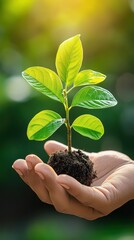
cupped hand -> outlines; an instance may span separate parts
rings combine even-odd
[[[124,154],[114,151],[104,151],[97,153],[87,153],[87,154],[94,164],[94,167],[97,173],[97,177],[94,181],[91,187],[83,185],[73,178],[67,175],[60,175],[58,176],[50,166],[42,162],[37,156],[33,155],[28,155],[24,161],[20,159],[14,162],[13,167],[19,174],[25,183],[29,185],[32,189],[42,201],[53,205],[58,212],[75,215],[89,220],[93,220],[106,215],[118,208],[128,201],[134,198],[134,184],[133,180],[134,172],[134,163],[129,157]],[[60,143],[53,141],[48,141],[45,145],[45,149],[48,154],[50,154],[58,150],[63,150],[67,147]]]

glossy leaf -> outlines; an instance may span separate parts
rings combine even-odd
[[[105,80],[106,76],[107,75],[102,74],[102,73],[91,70],[84,70],[80,72],[79,72],[76,78],[75,77],[74,86],[78,86],[90,84],[90,85],[95,84],[97,84]]]
[[[62,81],[66,83],[65,85],[68,86],[72,85],[76,76],[78,73],[80,69],[82,63],[83,55],[83,51],[81,42],[80,37],[80,35],[73,36],[75,37],[70,38],[62,43],[59,47],[56,57],[56,65],[57,71]]]
[[[72,103],[72,107],[77,106],[86,108],[91,109],[99,109],[111,107],[116,105],[117,103],[117,102],[113,95],[107,90],[103,88],[96,86],[88,86],[79,90],[74,97]]]
[[[27,69],[22,73],[22,75],[31,86],[40,92],[53,99],[58,101],[63,102],[63,98],[62,93],[63,89],[61,81],[57,74],[51,70],[46,68],[40,67],[31,67]]]
[[[61,118],[61,116],[57,113],[53,111],[49,110],[44,110],[35,115],[30,122],[27,129],[27,135],[29,139],[30,140],[34,140],[41,141],[46,139],[54,133],[65,121],[65,119]]]
[[[94,140],[97,140],[101,138],[104,133],[104,129],[103,125],[99,119],[93,116],[88,114],[85,114],[80,116],[73,122],[72,126],[75,131],[86,137],[88,137]]]

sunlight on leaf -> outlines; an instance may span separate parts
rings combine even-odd
[[[88,137],[94,140],[97,140],[101,138],[104,133],[104,129],[103,125],[99,119],[94,116],[87,114],[83,114],[85,115],[82,115],[75,119],[72,125],[73,129],[77,132],[86,137]]]
[[[62,81],[65,82],[65,83],[67,87],[73,84],[74,80],[80,69],[82,63],[83,55],[83,51],[81,42],[80,37],[80,35],[73,36],[75,37],[70,38],[62,43],[59,47],[56,57],[56,65],[57,71]]]
[[[99,119],[91,115],[86,114],[81,116],[74,120],[72,126],[70,126],[70,109],[75,106],[77,106],[89,109],[100,109],[115,106],[117,102],[113,95],[107,90],[102,88],[95,85],[105,80],[106,76],[100,72],[96,72],[92,70],[86,70],[79,72],[80,68],[82,64],[83,56],[83,51],[82,44],[80,38],[80,34],[73,37],[68,39],[61,44],[57,52],[56,59],[56,66],[58,74],[49,69],[41,67],[32,67],[25,70],[22,75],[31,86],[40,92],[53,99],[61,102],[65,108],[65,112],[66,118],[64,119],[57,113],[50,110],[45,110],[37,114],[30,122],[28,126],[27,133],[29,139],[41,141],[46,139],[54,133],[62,124],[66,124],[68,135],[67,134],[68,146],[68,150],[71,151],[71,133],[70,129],[72,128],[76,131],[82,135],[90,138],[95,140],[100,139],[104,132],[104,127]],[[75,87],[87,85],[78,91],[73,98],[71,106],[69,100],[69,94]],[[94,85],[96,86],[89,86]]]
[[[107,75],[102,74],[102,73],[91,70],[84,70],[80,72],[79,72],[76,78],[75,77],[74,86],[78,86],[90,84],[92,85],[93,84],[97,84],[105,80],[106,76]]]
[[[79,90],[74,97],[72,103],[72,107],[74,106],[85,107],[83,108],[94,109],[99,109],[111,107],[115,106],[117,103],[117,102],[113,95],[107,90],[103,88],[96,86],[87,86],[89,87],[85,87]]]
[[[27,69],[22,73],[22,75],[31,86],[40,92],[53,99],[58,101],[63,102],[62,90],[63,90],[61,81],[56,73],[49,69],[41,67],[31,67]]]
[[[43,110],[34,116],[30,122],[27,129],[27,135],[29,139],[30,140],[34,140],[41,141],[46,139],[50,136],[63,124],[64,124],[65,120],[57,113],[53,111],[49,110]]]

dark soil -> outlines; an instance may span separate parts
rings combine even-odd
[[[92,162],[87,155],[86,155],[81,151],[80,150],[76,151],[72,151],[71,153],[66,150],[64,151],[60,151],[55,153],[51,155],[48,161],[48,163],[55,171],[58,175],[61,174],[65,174],[69,175],[73,177],[81,183],[85,185],[90,186],[92,182],[92,180],[96,177],[96,173],[93,168],[93,164]]]

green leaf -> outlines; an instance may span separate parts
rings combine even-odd
[[[30,122],[27,129],[27,135],[29,139],[30,140],[34,140],[41,141],[46,139],[54,133],[65,121],[65,119],[61,118],[61,116],[57,113],[53,111],[49,110],[43,110],[34,116]]]
[[[31,86],[40,92],[53,99],[58,101],[63,102],[63,98],[62,93],[63,89],[61,81],[57,74],[51,70],[46,68],[40,67],[31,67],[22,72],[22,75]]]
[[[102,73],[91,70],[84,70],[80,72],[79,72],[75,79],[74,84],[74,86],[78,86],[90,84],[90,85],[95,84],[97,84],[105,80],[106,76],[107,75],[102,74]]]
[[[73,84],[74,80],[80,69],[82,63],[83,55],[83,50],[80,38],[80,35],[73,36],[75,37],[70,38],[62,43],[59,47],[56,57],[56,65],[57,71],[62,81],[66,83],[66,86],[69,86]]]
[[[80,116],[73,122],[72,126],[75,131],[86,137],[88,137],[94,140],[97,140],[101,138],[104,133],[104,129],[103,125],[99,119],[94,116],[87,114],[85,114]]]
[[[99,109],[111,107],[115,106],[117,103],[117,102],[113,95],[107,90],[103,88],[96,86],[88,86],[79,90],[74,97],[72,103],[72,107],[77,106],[86,108],[91,109]]]

